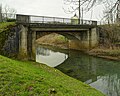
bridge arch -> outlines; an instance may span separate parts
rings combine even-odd
[[[62,35],[66,37],[70,40],[69,48],[73,49],[88,50],[96,46],[97,46],[98,42],[98,35],[97,28],[87,28],[83,30],[84,29],[79,28],[79,31],[77,28],[75,31],[74,27],[72,31],[72,29],[69,30],[68,28],[67,30],[63,28],[61,28],[58,30],[56,30],[56,27],[54,31],[52,27],[52,30],[45,30],[48,28],[44,28],[44,30],[40,28],[34,28],[29,26],[23,25],[19,25],[20,29],[21,29],[20,31],[19,50],[19,56],[17,57],[24,58],[32,60],[35,60],[36,50],[36,42],[35,42],[37,38],[41,37],[54,32]]]
[[[61,35],[65,37],[70,40],[80,40],[87,39],[87,32],[88,30],[77,31],[71,30],[73,31],[67,31],[69,30],[65,31],[36,31],[36,39],[41,38],[43,36],[48,35],[52,33],[60,34]]]

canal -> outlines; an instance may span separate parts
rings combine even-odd
[[[53,47],[47,48],[49,47],[39,45],[36,50],[36,60],[37,62],[46,64],[49,66],[54,67],[66,74],[83,82],[90,85],[91,86],[100,91],[107,96],[120,96],[120,62],[116,61],[112,61],[104,59],[91,56],[88,55],[84,53],[79,51],[67,50],[63,50],[52,48]]]

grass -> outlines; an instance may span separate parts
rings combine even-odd
[[[15,22],[4,22],[0,23],[0,33],[8,29],[10,25],[11,26],[15,26]]]
[[[20,61],[14,60],[4,57],[0,55],[0,96],[104,96],[103,94],[87,85],[81,82],[66,75],[54,68],[49,67],[45,65],[27,61]]]

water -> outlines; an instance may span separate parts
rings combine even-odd
[[[36,55],[37,53],[36,58],[36,62],[42,63],[47,65],[51,67],[55,67],[59,65],[65,61],[68,57],[68,55],[64,53],[62,53],[58,51],[56,52],[43,47],[38,46],[40,47],[37,48]]]
[[[47,64],[49,66],[54,67],[66,74],[81,81],[86,83],[95,88],[103,93],[108,96],[120,96],[120,62],[107,60],[105,59],[98,58],[87,55],[79,51],[67,50],[55,50],[54,48],[54,51],[47,48],[45,48],[41,46],[40,45],[37,49],[36,53],[37,53],[36,57],[36,61],[38,62]]]

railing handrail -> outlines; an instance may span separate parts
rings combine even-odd
[[[18,15],[28,16],[37,17],[43,17],[50,18],[54,18],[65,19],[69,19],[71,18],[67,18],[57,17],[45,16],[34,15],[30,15],[20,14],[15,14]]]
[[[57,24],[55,23],[60,24],[70,24],[75,25],[73,24],[78,25],[97,25],[97,21],[93,20],[89,20],[79,19],[67,18],[55,17],[45,16],[31,15],[17,14],[16,13],[16,18],[19,24],[20,23],[52,23],[50,24],[54,23]],[[80,21],[80,24],[77,22]]]
[[[23,15],[23,16],[32,16],[32,17],[46,17],[46,18],[58,18],[58,19],[68,19],[71,20],[71,18],[63,18],[63,17],[39,16],[39,15],[29,15],[28,14],[26,15],[26,14],[16,14],[16,15]],[[98,22],[96,20],[80,19],[80,20],[84,20],[84,21],[95,21],[95,22]],[[78,20],[79,20],[79,19]]]

